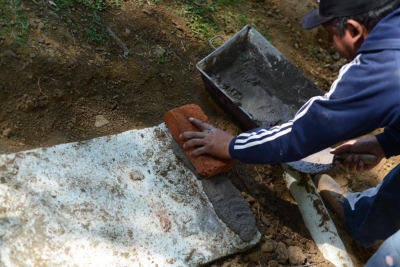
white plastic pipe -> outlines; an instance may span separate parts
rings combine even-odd
[[[287,164],[281,164],[285,171],[284,176],[287,186],[290,191],[292,196],[297,203],[306,226],[309,230],[313,239],[317,245],[323,256],[335,266],[351,267],[354,266],[352,261],[347,253],[343,243],[338,234],[335,226],[326,208],[318,194],[316,189],[309,175],[300,173],[292,169]]]

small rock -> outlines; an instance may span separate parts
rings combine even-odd
[[[268,262],[268,267],[278,267],[279,265],[279,263],[277,262],[278,261],[272,260]]]
[[[50,57],[55,57],[55,53],[54,50],[50,49],[49,48],[48,53]]]
[[[276,233],[276,231],[274,227],[272,226],[268,228],[266,232],[266,235],[270,237],[271,238],[275,237]]]
[[[96,116],[95,127],[97,127],[98,128],[108,124],[110,122],[102,115],[98,115]]]
[[[246,201],[250,203],[256,202],[255,201],[255,200],[253,196],[249,195],[246,197]]]
[[[261,251],[255,251],[251,253],[248,256],[250,261],[256,263],[258,263],[264,261],[263,259],[265,258],[265,254]]]
[[[269,227],[271,225],[267,218],[263,215],[261,218],[262,223],[267,226]]]
[[[335,52],[332,56],[333,59],[338,60],[340,59],[340,54],[337,52]]]
[[[288,259],[288,252],[286,246],[283,242],[279,242],[275,251],[274,255],[276,260],[280,263],[285,264]]]
[[[10,58],[11,57],[17,57],[17,56],[13,51],[9,50],[5,50],[3,53],[3,56],[6,57]]]
[[[261,248],[262,251],[268,253],[272,252],[276,249],[277,245],[277,242],[273,240],[267,240],[263,245]]]
[[[39,19],[30,19],[29,21],[29,25],[33,28],[37,28],[42,29],[44,27],[44,23]]]
[[[286,238],[285,243],[290,246],[294,245],[294,241],[291,239],[287,239]]]
[[[289,246],[287,250],[290,264],[293,265],[302,265],[304,264],[306,260],[306,256],[305,256],[300,248],[296,246]]]
[[[10,128],[6,128],[8,129],[3,130],[2,135],[7,138],[9,138],[12,133],[12,129]]]
[[[157,56],[163,56],[165,53],[166,52],[165,49],[164,50],[161,46],[157,45],[154,51],[154,54]]]
[[[48,16],[50,17],[57,18],[57,19],[60,18],[59,15],[51,10],[48,10],[46,11]]]
[[[341,67],[340,63],[338,62],[335,63],[330,65],[329,67],[332,72],[338,72]]]
[[[236,30],[236,28],[232,26],[227,26],[225,30],[226,33],[234,33]]]
[[[31,53],[29,54],[31,58],[37,57],[36,56],[36,54],[35,53]]]
[[[260,206],[259,203],[255,202],[252,206],[252,209],[257,210],[255,211],[259,210]]]
[[[142,12],[150,16],[151,16],[151,12],[149,10],[143,9]]]

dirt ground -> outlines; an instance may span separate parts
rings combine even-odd
[[[40,147],[84,140],[157,125],[163,122],[163,116],[168,110],[189,103],[199,104],[215,126],[238,135],[242,130],[233,117],[221,108],[204,88],[196,63],[213,51],[206,38],[194,34],[188,26],[186,19],[173,11],[180,8],[175,1],[160,1],[157,5],[145,0],[142,5],[130,1],[122,2],[121,6],[108,9],[100,14],[111,38],[100,44],[88,40],[85,36],[85,27],[77,27],[83,19],[83,6],[66,9],[69,19],[54,10],[51,4],[58,1],[23,0],[22,10],[27,14],[30,27],[27,44],[21,45],[4,35],[0,41],[0,153],[8,153]],[[322,257],[303,222],[301,215],[282,178],[283,171],[280,165],[246,165],[238,162],[229,174],[234,184],[242,192],[256,214],[259,228],[263,235],[260,244],[245,252],[214,262],[209,266],[278,266],[277,253],[267,252],[263,246],[268,240],[283,243],[285,247],[294,246],[300,248],[306,260],[300,264],[319,263],[315,266],[331,266]],[[321,29],[305,32],[300,26],[300,20],[303,14],[315,6],[311,0],[257,1],[253,0],[237,6],[236,10],[246,14],[248,23],[261,32],[267,33],[272,44],[323,90],[327,91],[344,61],[330,48],[326,46],[324,33]],[[395,158],[381,163],[374,171],[358,174],[335,169],[329,172],[346,190],[359,191],[377,184],[399,160]],[[377,248],[364,249],[350,239],[337,218],[332,216],[356,266],[362,266]],[[226,21],[219,26],[225,31],[221,33],[227,40],[244,26]],[[94,123],[100,114],[109,122],[100,128]],[[282,266],[290,266],[287,260],[278,264]],[[13,22],[0,21],[0,25]],[[231,12],[236,12],[233,6]]]

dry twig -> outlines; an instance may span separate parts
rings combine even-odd
[[[40,82],[41,76],[39,77],[38,78],[37,84],[40,92],[42,94],[47,98],[48,98],[48,96],[42,92],[40,85]]]

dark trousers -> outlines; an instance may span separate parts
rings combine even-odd
[[[364,247],[374,246],[378,240],[386,240],[400,230],[400,164],[390,172],[378,186],[364,191],[360,193],[351,193],[347,195],[344,204],[344,208],[347,230],[354,240]]]

